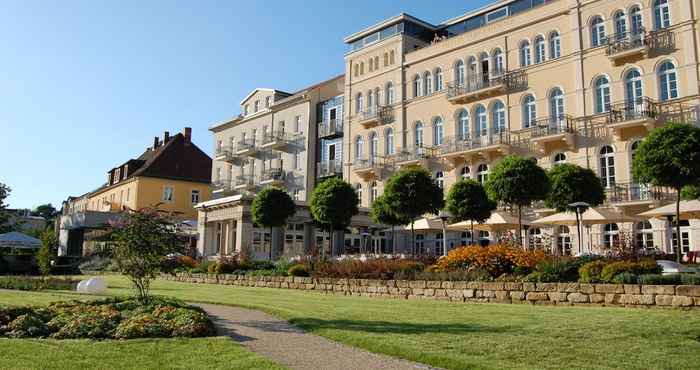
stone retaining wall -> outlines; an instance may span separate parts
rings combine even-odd
[[[162,274],[161,279],[183,282],[288,289],[307,290],[330,294],[403,299],[423,299],[446,300],[454,302],[533,304],[542,305],[585,305],[600,306],[700,308],[700,285],[691,286],[687,285],[628,285],[606,284],[563,283],[476,282],[428,281],[345,279],[298,277],[258,277],[238,275],[184,274],[170,275]]]

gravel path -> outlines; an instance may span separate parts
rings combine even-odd
[[[194,304],[203,308],[213,320],[221,334],[229,336],[249,349],[282,365],[294,369],[340,369],[347,370],[356,369],[360,370],[385,369],[431,369],[428,366],[373,353],[338,343],[306,332],[282,320],[260,311],[228,306],[205,304]]]

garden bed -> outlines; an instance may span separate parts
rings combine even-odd
[[[132,298],[109,298],[109,299],[86,302],[57,302],[46,306],[0,307],[0,336],[15,338],[89,339],[169,338],[174,337],[203,337],[215,335],[215,329],[210,319],[200,308],[187,305],[180,301],[171,299],[151,298],[145,305]]]
[[[79,281],[71,278],[47,278],[32,276],[0,276],[0,289],[24,290],[28,291],[49,290],[75,290]]]

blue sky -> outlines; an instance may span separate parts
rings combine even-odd
[[[239,113],[238,102],[255,87],[267,87],[293,91],[342,73],[345,47],[342,37],[403,11],[435,24],[482,6],[491,1],[402,1],[356,0],[351,3],[338,1],[128,1],[22,1],[3,2],[0,24],[0,181],[13,188],[8,203],[14,208],[32,208],[48,201],[57,206],[69,195],[78,195],[96,188],[104,181],[107,170],[139,154],[163,131],[178,132],[185,126],[193,126],[193,140],[202,149],[211,154],[212,140],[207,128],[212,124]]]

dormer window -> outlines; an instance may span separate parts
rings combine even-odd
[[[266,97],[265,103],[265,107],[268,108],[272,105],[272,98],[273,97],[270,96]]]
[[[248,115],[249,113],[249,106],[247,103],[244,107],[244,115]]]
[[[124,181],[128,176],[128,165],[125,165],[124,167],[123,176]]]
[[[257,113],[259,111],[260,105],[260,101],[258,100],[257,99],[254,103],[254,113]]]
[[[118,183],[120,181],[120,177],[121,173],[120,168],[118,168],[115,170],[114,177],[114,184]]]

